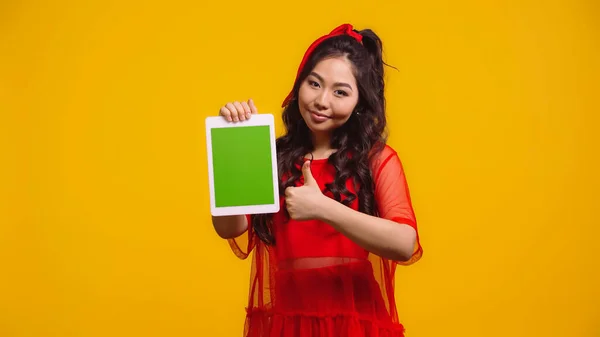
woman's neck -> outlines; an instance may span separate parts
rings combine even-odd
[[[334,152],[331,146],[331,138],[329,134],[313,134],[312,137],[313,142],[313,146],[312,157],[315,159],[322,159],[326,158],[330,156],[332,152]]]

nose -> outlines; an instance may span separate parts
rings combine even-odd
[[[320,110],[324,110],[328,108],[328,97],[326,90],[322,90],[316,98],[314,104],[315,102],[315,107]]]

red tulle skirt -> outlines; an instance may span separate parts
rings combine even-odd
[[[358,260],[350,263],[311,268],[286,268],[277,270],[273,276],[273,281],[270,285],[273,296],[268,306],[248,308],[245,332],[248,337],[404,337],[404,327],[399,323],[393,321],[381,293],[380,286],[374,278],[371,262],[367,260]]]

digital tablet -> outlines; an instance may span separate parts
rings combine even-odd
[[[209,117],[205,119],[209,186],[210,192],[211,214],[215,216],[265,213],[276,213],[280,210],[278,184],[278,174],[275,141],[274,115],[270,114],[253,114],[249,120],[234,122],[229,122],[221,116]]]

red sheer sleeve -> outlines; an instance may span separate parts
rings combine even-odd
[[[390,147],[386,145],[382,152],[372,161],[371,168],[375,185],[375,196],[380,217],[402,224],[411,226],[416,232],[417,237],[411,258],[406,261],[393,261],[374,254],[369,254],[369,259],[372,263],[374,276],[380,287],[380,291],[393,322],[400,323],[396,306],[395,291],[395,273],[397,265],[409,265],[418,261],[422,255],[422,250],[417,229],[416,217],[413,209],[406,177],[402,164],[396,152]]]
[[[411,258],[406,261],[398,261],[397,263],[403,265],[409,265],[419,260],[422,254],[422,250],[417,229],[417,223],[411,200],[410,194],[404,169],[402,164],[397,154],[391,147],[385,146],[384,150],[373,160],[372,169],[375,185],[375,196],[380,217],[402,224],[410,225],[417,234],[417,238]]]
[[[235,255],[241,259],[246,259],[250,254],[254,248],[256,244],[257,237],[254,232],[251,221],[251,216],[246,214],[246,218],[248,223],[248,230],[238,237],[232,239],[228,239],[228,242]]]
[[[246,215],[248,223],[248,230],[236,238],[228,239],[229,244],[235,255],[241,259],[247,259],[250,254],[253,253],[249,282],[249,290],[248,303],[246,307],[247,316],[245,320],[243,336],[267,336],[270,329],[270,320],[263,318],[272,316],[272,299],[274,296],[274,266],[272,254],[270,255],[267,247],[258,237],[254,231],[251,221],[251,215]]]

